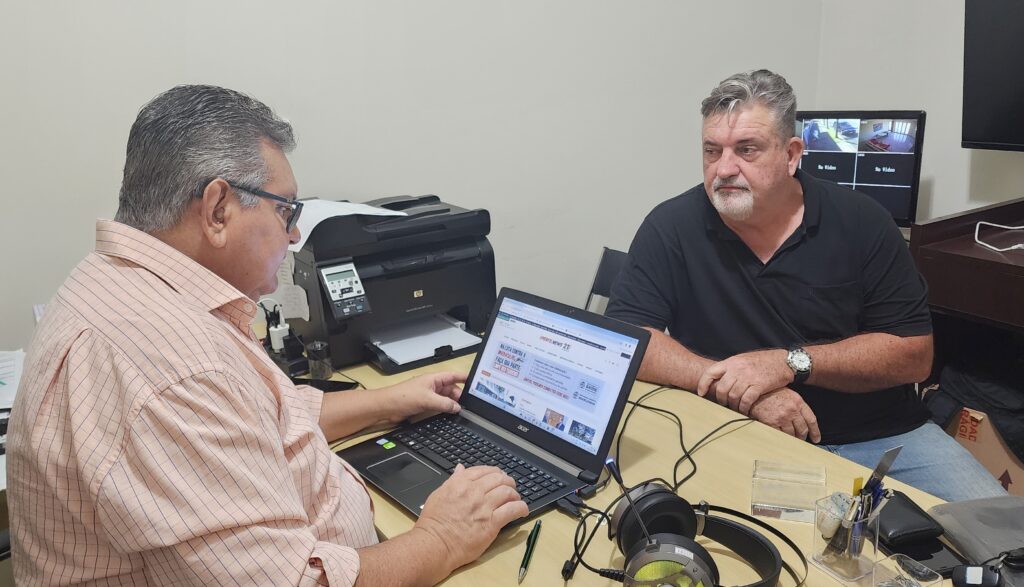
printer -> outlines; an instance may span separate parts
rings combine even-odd
[[[367,205],[404,212],[405,216],[350,215],[327,218],[316,225],[295,257],[294,282],[306,290],[310,320],[291,319],[291,328],[307,342],[322,340],[328,343],[334,369],[369,361],[384,373],[391,374],[476,351],[496,299],[496,286],[493,251],[486,237],[491,227],[488,210],[469,210],[445,203],[433,194],[417,197],[401,196],[368,201]]]

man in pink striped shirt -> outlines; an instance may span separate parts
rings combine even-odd
[[[77,266],[52,300],[31,345],[9,428],[8,479],[15,578],[18,585],[224,585],[413,585],[437,583],[460,566],[478,558],[505,524],[528,513],[510,478],[493,467],[460,468],[428,500],[412,531],[377,544],[370,498],[358,475],[328,449],[327,442],[383,421],[396,422],[425,410],[457,412],[462,376],[451,373],[422,376],[387,389],[329,394],[291,383],[266,355],[250,328],[257,298],[276,289],[276,272],[290,243],[297,241],[297,185],[285,153],[295,146],[291,127],[261,103],[237,92],[210,86],[178,86],[145,105],[131,129],[116,221],[97,222],[96,250]]]

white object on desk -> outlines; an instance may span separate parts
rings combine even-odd
[[[15,395],[21,378],[25,353],[20,349],[16,351],[0,351],[0,409],[9,409],[12,407]]]
[[[22,373],[25,354],[21,349],[14,351],[0,351],[0,409],[11,409]],[[6,478],[6,454],[0,456],[0,492],[7,488]]]

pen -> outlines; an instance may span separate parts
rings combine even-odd
[[[887,490],[877,504],[869,516],[867,521],[870,523],[879,515],[886,504],[890,501],[894,494],[892,490]]]
[[[518,577],[518,583],[522,582],[525,576],[541,527],[541,520],[537,520],[527,539],[526,548],[523,559],[520,566]]]

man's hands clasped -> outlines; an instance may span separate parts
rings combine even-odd
[[[698,381],[697,392],[701,397],[708,397],[723,405],[796,437],[818,443],[821,437],[814,413],[799,394],[787,387],[793,380],[794,373],[786,363],[787,351],[780,349],[770,349],[739,354],[713,364],[706,368]]]
[[[702,397],[710,395],[717,402],[743,414],[748,415],[752,406],[763,395],[781,388],[793,382],[793,372],[785,363],[786,351],[779,349],[770,349],[739,354],[713,364],[705,369],[698,382],[697,393]]]
[[[790,388],[782,388],[762,396],[751,408],[749,416],[763,423],[803,440],[809,440],[814,443],[820,442],[821,436],[815,414],[799,394]]]

